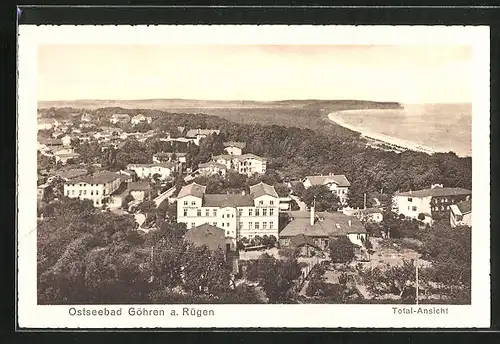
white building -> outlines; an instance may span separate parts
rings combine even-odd
[[[126,123],[130,122],[130,116],[127,114],[115,114],[111,117],[110,122],[114,124],[121,123]]]
[[[220,130],[210,129],[192,129],[187,131],[185,137],[190,140],[197,145],[199,145],[201,140],[205,138],[210,135],[214,135],[212,134],[218,135],[220,134]]]
[[[152,118],[150,117],[145,116],[142,114],[140,114],[133,117],[132,116],[131,123],[132,125],[136,125],[142,122],[145,122],[150,124],[152,122]]]
[[[165,162],[163,163],[141,164],[131,164],[127,165],[127,170],[133,170],[136,174],[139,179],[152,178],[156,173],[162,181],[170,177],[176,169],[176,164],[169,162]]]
[[[227,175],[226,174],[227,169],[226,165],[220,164],[216,162],[212,161],[206,163],[202,163],[198,165],[198,171],[200,175],[208,176],[217,174],[223,176]]]
[[[71,145],[71,140],[72,140],[71,136],[67,135],[66,135],[61,138],[61,143],[62,141],[63,146],[68,147],[72,146]]]
[[[338,175],[330,174],[326,176],[321,175],[319,176],[307,176],[303,181],[304,188],[307,189],[312,186],[319,185],[323,185],[327,186],[330,191],[338,196],[341,204],[347,204],[347,197],[350,183],[344,175]]]
[[[212,160],[217,163],[225,165],[227,169],[231,169],[237,172],[242,174],[251,175],[255,173],[260,174],[265,174],[267,167],[267,163],[265,159],[253,154],[234,155],[226,154],[222,154],[224,155],[213,156]]]
[[[471,227],[472,225],[472,200],[467,200],[469,201],[464,201],[450,206],[450,224],[452,228],[463,225]]]
[[[158,153],[153,155],[153,163],[170,162],[175,162],[184,163],[184,165],[187,161],[186,157],[187,153],[177,153],[161,152],[163,153]]]
[[[425,217],[424,222],[432,223],[431,220],[449,218],[450,206],[460,202],[470,200],[471,196],[471,191],[465,189],[444,187],[440,184],[436,184],[427,189],[396,193],[393,198],[393,211],[406,217],[411,218],[418,219],[419,215]]]
[[[107,171],[102,171],[90,176],[85,176],[66,181],[64,185],[64,195],[71,198],[87,199],[92,200],[96,207],[102,206],[109,198],[110,194],[119,188],[121,182],[120,175],[116,173]]]
[[[49,130],[58,126],[59,126],[59,122],[55,119],[51,118],[38,118],[37,123],[37,129],[40,130]]]
[[[224,142],[223,144],[225,148],[223,149],[230,155],[241,155],[243,150],[246,146],[246,143],[242,142],[239,142],[232,141],[228,142]]]
[[[279,198],[274,188],[262,182],[250,187],[250,194],[205,194],[206,187],[195,183],[182,187],[177,198],[177,223],[185,223],[188,229],[207,223],[225,230],[226,236],[238,239],[243,237],[252,238],[257,235],[262,237],[265,235],[278,237],[279,213]]]

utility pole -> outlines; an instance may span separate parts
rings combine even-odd
[[[419,276],[418,257],[416,260],[416,267],[415,265],[416,273],[416,305],[420,304],[419,303]]]
[[[364,193],[364,209],[366,209],[366,193]]]
[[[154,280],[154,265],[153,267],[154,261],[154,245],[152,245],[151,248],[151,275],[150,282],[153,282]]]

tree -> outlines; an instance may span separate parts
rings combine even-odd
[[[330,258],[333,263],[349,263],[353,260],[355,256],[354,247],[355,247],[346,236],[342,236],[332,241],[329,246],[330,250]]]
[[[133,196],[130,194],[128,194],[123,198],[121,206],[122,208],[123,209],[128,210],[128,204],[134,200]]]
[[[302,195],[302,200],[309,206],[315,205],[315,210],[320,211],[337,210],[340,205],[338,196],[333,193],[329,190],[327,186],[323,185],[314,185],[305,190]]]

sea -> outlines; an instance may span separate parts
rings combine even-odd
[[[459,156],[472,156],[472,104],[465,104],[405,104],[402,109],[350,110],[335,113],[336,122],[366,135],[379,135],[407,141],[430,148],[439,152],[454,152]]]

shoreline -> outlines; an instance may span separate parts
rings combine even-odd
[[[336,124],[348,129],[359,133],[361,137],[374,142],[377,144],[385,144],[390,146],[394,146],[394,150],[410,150],[422,152],[429,154],[440,153],[445,151],[429,147],[413,142],[378,133],[368,130],[357,127],[346,123],[338,116],[342,113],[365,111],[364,109],[362,110],[351,110],[332,112],[328,114],[328,119]]]

